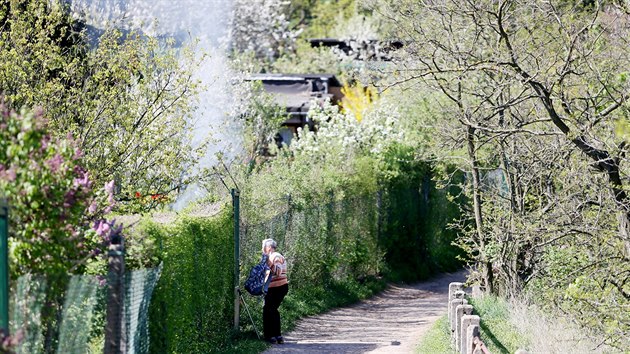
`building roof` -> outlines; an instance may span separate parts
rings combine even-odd
[[[277,104],[286,108],[288,112],[300,112],[306,114],[312,99],[324,99],[328,98],[335,102],[341,99],[341,84],[333,74],[256,74],[248,77],[246,80],[251,81],[261,81],[265,91],[273,95],[274,99]]]
[[[342,86],[336,77],[332,74],[323,73],[321,74],[294,74],[275,73],[271,74],[254,74],[245,79],[248,81],[263,81],[263,83],[266,81],[307,81],[312,80],[327,81],[330,86],[336,86],[340,87]]]
[[[390,53],[403,47],[404,45],[403,41],[395,40],[383,41],[375,39],[366,39],[362,40],[358,39],[345,39],[323,38],[312,38],[308,40],[312,47],[329,47],[336,48],[358,60],[378,60],[387,61],[391,60]]]

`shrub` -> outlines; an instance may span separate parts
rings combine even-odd
[[[67,272],[79,273],[83,272],[87,261],[96,257],[112,231],[121,231],[99,218],[114,204],[110,188],[106,191],[93,187],[90,173],[81,165],[82,153],[70,135],[63,139],[51,137],[42,111],[24,109],[19,114],[0,105],[0,197],[7,197],[10,207],[10,246],[11,274],[13,278],[29,272],[54,276],[65,276]],[[91,222],[98,220],[98,225],[91,231]]]

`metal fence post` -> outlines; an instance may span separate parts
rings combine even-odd
[[[106,321],[105,342],[104,354],[121,354],[126,352],[124,307],[125,299],[125,275],[124,252],[124,244],[121,239],[118,243],[113,243],[109,246],[108,257],[108,291]]]
[[[9,335],[9,279],[8,256],[8,237],[9,215],[9,210],[7,201],[4,199],[0,199],[0,331],[3,331],[5,335]]]
[[[239,260],[240,256],[240,192],[236,189],[232,189],[231,192],[233,200],[234,218],[234,330],[239,332],[240,304],[239,288],[240,274],[240,264]]]

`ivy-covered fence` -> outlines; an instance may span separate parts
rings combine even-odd
[[[143,232],[159,245],[159,257],[163,263],[163,271],[151,303],[150,314],[150,337],[152,353],[204,353],[215,352],[226,346],[232,329],[233,313],[233,227],[232,216],[229,209],[225,209],[217,215],[209,218],[189,217],[183,218],[170,225],[148,223],[143,226]]]

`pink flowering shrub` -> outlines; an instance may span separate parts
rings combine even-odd
[[[113,182],[104,188],[92,185],[89,172],[81,166],[82,153],[77,147],[71,136],[60,139],[51,137],[46,131],[46,122],[41,111],[23,111],[19,114],[0,106],[0,196],[8,199],[10,210],[10,245],[11,275],[16,276],[29,272],[50,274],[81,273],[89,259],[96,257],[102,248],[115,234],[120,235],[121,229],[112,227],[102,216],[115,204]]]
[[[22,340],[24,336],[23,330],[18,330],[17,333],[8,336],[4,330],[0,330],[0,353],[14,353],[14,350],[17,346]]]

